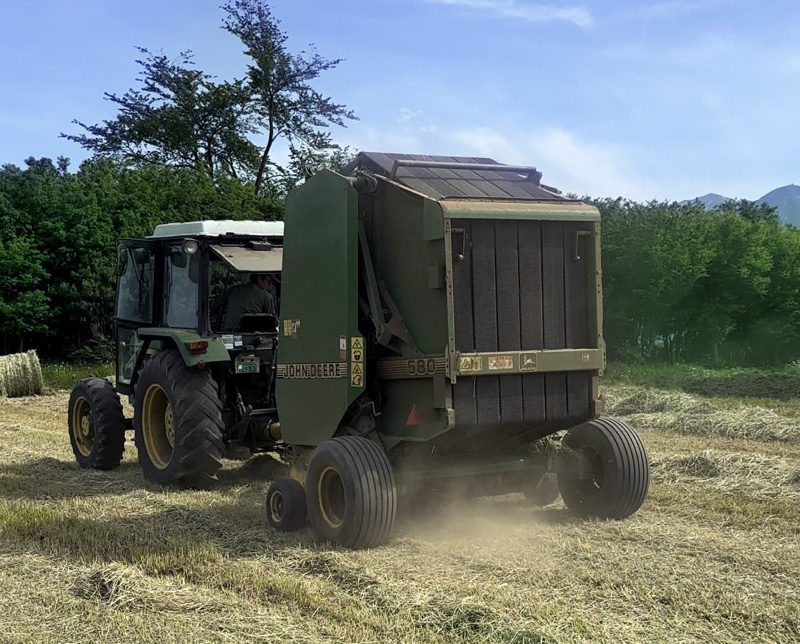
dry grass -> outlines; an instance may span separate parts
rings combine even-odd
[[[0,397],[13,397],[42,394],[44,388],[44,384],[41,366],[36,352],[32,350],[27,352],[0,356]]]
[[[628,399],[626,412],[635,417],[654,464],[650,498],[637,515],[621,523],[572,519],[561,503],[545,509],[530,508],[519,494],[440,507],[424,518],[401,518],[396,536],[382,549],[350,552],[317,542],[308,529],[292,535],[279,535],[266,528],[262,505],[269,480],[283,469],[267,456],[228,465],[217,489],[207,492],[166,491],[143,481],[129,443],[122,466],[112,473],[81,471],[73,460],[66,433],[66,394],[0,400],[0,593],[0,641],[21,642],[514,642],[518,643],[639,642],[800,642],[800,448],[784,437],[750,431],[679,434],[643,422],[645,416],[674,413],[671,404],[632,405],[636,391],[609,391],[611,405]],[[697,418],[726,410],[723,404],[695,402]]]
[[[641,426],[673,432],[706,436],[718,436],[765,441],[780,441],[800,443],[800,419],[788,417],[772,409],[726,399],[705,398],[677,391],[618,386],[605,388],[607,414],[627,419],[637,427]]]

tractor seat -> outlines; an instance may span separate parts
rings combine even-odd
[[[255,314],[242,314],[237,331],[243,333],[276,333],[278,329],[277,317],[275,315],[266,313],[259,313]]]

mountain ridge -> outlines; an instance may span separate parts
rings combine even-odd
[[[790,224],[800,228],[800,186],[793,183],[772,190],[753,202],[758,205],[765,204],[775,207],[783,223]],[[701,203],[709,210],[714,208],[733,198],[713,193],[709,193],[699,197],[678,202],[683,205],[694,203]]]

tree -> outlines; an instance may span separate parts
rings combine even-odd
[[[267,4],[262,0],[233,0],[222,6],[227,15],[223,22],[223,28],[240,39],[246,47],[245,53],[253,62],[248,66],[247,75],[255,112],[267,134],[255,180],[256,192],[259,192],[270,162],[270,156],[277,140],[283,138],[291,145],[319,150],[335,147],[328,133],[322,130],[332,124],[345,126],[345,119],[357,119],[352,111],[315,91],[309,83],[322,73],[337,66],[342,59],[325,59],[313,50],[309,53],[291,54],[287,49],[287,36],[279,27],[280,22],[273,17]]]
[[[265,182],[274,191],[298,176],[292,168],[280,168],[272,159],[277,141],[284,140],[291,155],[302,154],[313,156],[320,153],[335,157],[340,152],[327,129],[330,125],[344,126],[347,119],[357,119],[352,111],[322,95],[311,86],[311,82],[340,63],[341,59],[326,59],[315,52],[294,54],[288,51],[286,34],[280,29],[265,0],[234,0],[222,7],[225,13],[223,28],[241,40],[250,61],[244,78],[218,82],[193,66],[191,52],[184,52],[175,59],[140,48],[144,56],[140,61],[139,87],[130,89],[122,95],[106,93],[105,98],[120,107],[116,117],[94,125],[73,121],[85,131],[81,134],[61,134],[99,156],[141,165],[175,166],[204,172],[215,181],[223,177],[253,182],[256,195],[264,192]],[[263,139],[263,146],[255,146],[251,138]]]
[[[169,165],[203,171],[213,178],[218,175],[236,176],[251,176],[259,159],[258,150],[247,137],[254,132],[251,99],[248,89],[243,81],[215,83],[208,74],[193,68],[191,52],[185,52],[172,62],[164,54],[153,55],[146,49],[138,48],[146,56],[137,62],[142,68],[139,81],[142,88],[128,90],[123,96],[106,92],[105,98],[119,106],[118,116],[99,125],[91,125],[75,120],[88,134],[61,136],[78,143],[98,156],[156,165]]]

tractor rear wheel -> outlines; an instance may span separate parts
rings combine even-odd
[[[273,481],[268,490],[266,500],[267,520],[272,527],[283,532],[290,532],[298,530],[305,525],[307,518],[305,491],[303,487],[297,480],[286,477],[281,477]]]
[[[393,470],[382,448],[371,440],[361,437],[348,436],[335,438],[322,442],[311,454],[306,477],[306,497],[309,521],[316,532],[323,538],[349,548],[375,547],[386,541],[393,529],[397,508],[397,496]]]
[[[134,426],[140,466],[146,479],[160,484],[188,488],[209,488],[217,479],[217,472],[221,466],[221,456],[223,449],[221,406],[215,382],[209,372],[187,367],[178,351],[169,350],[158,353],[147,361],[142,369],[136,388],[134,410]]]
[[[619,519],[629,516],[638,510],[646,496],[649,484],[649,465],[644,446],[633,428],[625,422],[610,418],[598,418],[572,428],[564,436],[563,444],[574,450],[582,452],[589,461],[591,476],[578,478],[570,472],[559,472],[558,483],[563,500],[570,510],[580,516]]]
[[[125,419],[119,398],[112,384],[107,379],[89,378],[78,381],[71,393],[69,402],[68,419],[70,442],[77,461],[82,468],[106,470],[112,470],[118,466],[123,456],[125,436]]]

